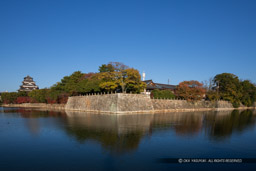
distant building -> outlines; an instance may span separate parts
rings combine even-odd
[[[176,85],[172,85],[166,84],[155,83],[151,80],[146,80],[142,82],[145,82],[147,86],[146,89],[147,92],[150,92],[155,89],[164,90],[169,90],[173,92],[175,92],[175,91],[177,87]]]
[[[29,76],[25,76],[27,77],[24,77],[24,81],[22,82],[23,84],[21,85],[19,90],[17,91],[24,91],[29,92],[36,89],[40,89],[39,88],[35,83],[33,80],[33,78]]]

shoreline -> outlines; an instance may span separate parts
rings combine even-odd
[[[229,108],[200,108],[180,109],[171,109],[151,110],[131,111],[117,111],[113,112],[109,111],[89,110],[77,109],[68,109],[66,108],[66,104],[54,104],[36,103],[25,103],[21,104],[4,104],[0,105],[0,107],[13,108],[22,108],[31,109],[50,110],[64,111],[79,112],[84,112],[102,114],[149,114],[166,113],[185,112],[205,111],[223,111],[242,110],[255,110],[256,108],[256,107],[249,107]]]

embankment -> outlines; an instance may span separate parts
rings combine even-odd
[[[36,108],[40,109],[53,110],[65,110],[65,104],[53,104],[37,103],[24,103],[22,104],[4,104],[1,106],[6,107],[15,107],[30,108]]]
[[[5,107],[15,107],[38,108],[48,110],[56,110],[77,111],[81,111],[101,113],[112,113],[116,114],[129,113],[159,113],[166,112],[189,111],[196,111],[219,110],[234,110],[232,104],[226,101],[217,101],[213,102],[209,101],[205,101],[189,102],[185,100],[177,100],[155,99],[150,99],[150,97],[146,95],[140,94],[126,94],[118,93],[116,94],[105,94],[99,95],[81,96],[77,96],[69,97],[68,101],[66,105],[62,104],[53,104],[31,103],[18,104],[2,105]],[[243,106],[237,109],[255,109],[256,105],[255,103],[253,107],[245,107]]]

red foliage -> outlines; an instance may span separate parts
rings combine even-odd
[[[68,96],[69,98],[68,94],[63,94],[59,95],[58,99],[58,103],[62,104],[66,104],[68,100]]]
[[[23,97],[17,97],[16,102],[17,104],[26,103],[30,103],[31,102],[31,98],[29,97],[21,96]]]
[[[92,72],[89,73],[85,74],[84,73],[84,78],[87,79],[93,76],[94,75],[96,74]]]
[[[3,103],[5,104],[9,104],[11,102],[8,100],[4,100]]]
[[[50,104],[56,104],[57,102],[57,101],[50,98],[47,98],[47,103]]]
[[[179,84],[177,88],[176,93],[179,97],[183,98],[183,99],[191,101],[192,100],[201,100],[205,95],[206,90],[203,88],[203,84],[202,84],[197,81],[191,80],[193,81],[184,81]]]

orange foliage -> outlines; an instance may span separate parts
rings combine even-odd
[[[184,81],[179,84],[176,91],[177,96],[179,96],[179,97],[189,101],[198,100],[202,100],[205,95],[206,91],[203,87],[203,84],[202,84],[197,81],[194,80],[190,81]]]

